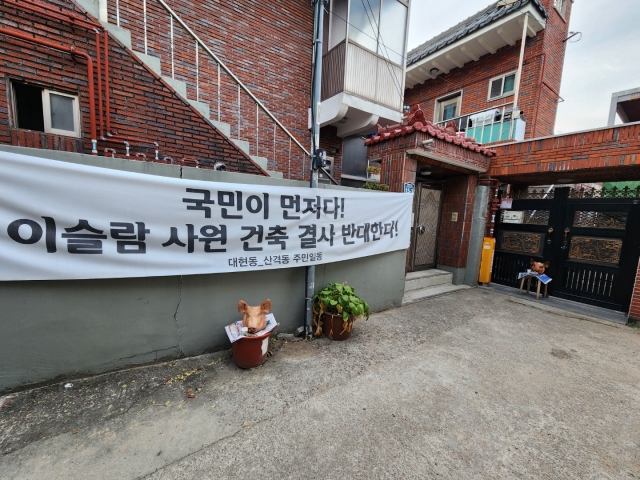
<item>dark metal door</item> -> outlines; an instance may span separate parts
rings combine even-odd
[[[528,198],[514,199],[512,211],[523,212],[522,224],[505,224],[505,211],[501,212],[496,232],[496,250],[492,281],[517,287],[517,274],[529,267],[530,258],[551,263],[547,273],[553,280],[550,286],[550,293],[555,296],[625,312],[629,308],[640,252],[640,199],[618,193],[609,194],[605,191],[597,190],[586,196],[583,191],[566,188],[559,188],[547,194],[540,192],[527,194]]]
[[[419,270],[434,267],[437,262],[437,246],[438,230],[442,199],[442,189],[438,187],[424,184],[418,184],[415,192],[414,219],[412,238],[410,270]]]

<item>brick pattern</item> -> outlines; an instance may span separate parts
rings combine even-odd
[[[490,175],[512,183],[545,184],[559,177],[569,177],[578,182],[618,180],[635,180],[640,177],[640,124],[632,124],[586,132],[556,136],[547,138],[495,146],[496,156],[491,159]]]
[[[187,0],[174,0],[169,4],[177,14],[305,147],[311,143],[308,128],[313,27],[313,8],[309,2],[294,1],[282,2],[262,2],[258,0],[232,0],[221,2],[195,2]],[[244,92],[240,92],[240,106],[238,110],[238,91],[236,83],[222,70],[218,86],[218,67],[211,57],[200,48],[198,57],[199,73],[196,77],[195,41],[181,26],[174,22],[174,70],[176,79],[187,82],[187,98],[209,103],[212,117],[218,120],[218,101],[220,97],[220,120],[231,125],[231,137],[249,141],[251,154],[269,158],[269,168],[283,172],[287,179],[291,162],[291,179],[303,179],[303,169],[308,174],[305,155],[294,143],[289,150],[289,138],[261,111],[257,113],[255,104]],[[172,76],[171,37],[169,15],[156,1],[147,0],[147,50],[149,55],[160,58],[162,75]],[[131,32],[132,50],[144,52],[144,40],[143,3],[138,0],[120,0],[120,25]],[[116,2],[109,2],[110,23],[116,24]]]
[[[28,130],[15,128],[11,130],[11,145],[42,149],[46,149],[63,151],[79,153],[83,153],[84,149],[84,140],[65,136],[50,134]]]
[[[116,133],[146,140],[142,143],[131,142],[132,152],[144,152],[149,160],[154,158],[153,141],[160,143],[160,155],[181,159],[185,157],[192,158],[203,168],[211,167],[216,161],[223,161],[230,171],[264,175],[263,171],[245,154],[209,123],[191,106],[187,104],[153,73],[142,65],[130,52],[110,37],[110,81],[112,130]],[[65,54],[10,37],[5,36],[0,53],[5,61],[0,67],[0,123],[0,142],[27,145],[29,141],[21,142],[22,134],[14,133],[13,114],[9,109],[7,88],[11,78],[79,95],[81,107],[83,147],[79,148],[76,141],[58,143],[67,150],[91,152],[86,66],[83,60],[77,60]],[[7,27],[32,32],[55,43],[72,44],[86,51],[95,59],[95,34],[40,15],[21,12],[11,4],[0,4],[0,24]],[[98,141],[98,149],[102,153],[105,147],[115,148],[120,155],[125,151],[122,141]],[[61,0],[60,4],[72,10],[76,7],[67,0]],[[45,142],[40,134],[39,146],[49,148],[49,142]]]
[[[408,156],[403,152],[397,152],[382,157],[381,166],[381,182],[389,186],[389,191],[394,192],[404,192],[404,183],[415,183],[416,179],[417,161]]]
[[[546,29],[540,32],[533,38],[527,37],[525,48],[519,103],[527,123],[525,138],[553,135],[557,111],[558,95],[560,91],[566,44],[561,41],[567,36],[572,2],[567,2],[566,22],[553,7],[553,0],[544,0],[542,3],[550,14]],[[506,104],[514,100],[513,95],[488,102],[489,82],[494,77],[517,70],[521,43],[520,39],[514,46],[505,46],[495,53],[482,56],[479,61],[466,63],[462,68],[455,68],[449,72],[405,91],[405,105],[421,104],[428,120],[435,120],[435,107],[437,99],[462,90],[461,116]]]
[[[328,156],[333,157],[333,177],[340,183],[342,170],[343,139],[337,136],[337,127],[327,126],[320,129],[320,148],[327,151]],[[330,152],[332,150],[337,150],[339,152],[335,154]]]
[[[466,267],[469,246],[469,242],[473,213],[473,205],[475,198],[475,188],[477,184],[477,176],[467,175],[466,176],[448,177],[445,184],[440,225],[439,228],[437,264],[458,268]],[[457,212],[458,216],[457,221],[452,221],[452,214]]]
[[[629,314],[629,320],[631,321],[640,322],[640,262],[638,268],[631,304]]]

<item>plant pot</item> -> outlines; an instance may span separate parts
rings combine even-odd
[[[351,318],[345,323],[342,315],[336,315],[328,313],[324,313],[323,318],[323,333],[328,337],[334,340],[346,340],[350,337],[354,320]]]
[[[379,182],[380,180],[380,173],[369,173],[369,179],[374,181]]]
[[[234,363],[239,367],[244,369],[253,368],[263,364],[266,360],[269,344],[269,340],[272,332],[271,331],[259,336],[246,336],[238,340],[232,344],[232,350]]]

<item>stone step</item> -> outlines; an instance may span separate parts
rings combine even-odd
[[[99,0],[77,0],[77,3],[88,13],[97,19],[99,16]]]
[[[162,79],[167,83],[180,95],[185,99],[187,99],[187,86],[186,82],[174,79],[166,76],[162,76]]]
[[[233,143],[246,153],[250,155],[250,149],[249,142],[244,140],[234,139],[230,139]]]
[[[283,173],[281,172],[276,171],[266,170],[270,177],[283,179]]]
[[[439,285],[406,292],[402,300],[402,305],[405,305],[430,298],[454,292],[460,290],[471,288],[471,287],[464,285],[455,286],[457,285],[445,284],[447,285]]]
[[[452,282],[453,274],[444,270],[430,269],[432,270],[427,270],[415,272],[411,272],[406,276],[405,283],[405,292],[417,290],[424,288],[440,285],[451,284]]]
[[[230,125],[227,123],[221,122],[211,119],[210,120],[211,122],[214,126],[228,137],[230,136]]]
[[[119,27],[113,24],[104,22],[99,22],[115,37],[126,47],[130,49],[132,48],[131,33],[129,30]]]
[[[160,58],[151,55],[145,54],[141,52],[133,51],[134,54],[144,63],[155,72],[159,75],[161,75],[161,63]]]
[[[194,100],[188,100],[190,104],[194,106],[201,114],[207,118],[209,118],[210,114],[210,107],[208,103],[198,101]]]
[[[264,157],[262,157],[251,155],[251,159],[261,167],[262,169],[267,170],[268,166],[268,159]]]

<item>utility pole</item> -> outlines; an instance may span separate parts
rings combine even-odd
[[[319,107],[321,100],[322,56],[322,43],[324,15],[324,7],[328,0],[311,0],[315,10],[314,23],[314,36],[312,93],[311,97],[312,143],[310,177],[310,188],[314,189],[318,187],[318,170],[326,168],[326,152],[319,148],[320,127],[319,114]],[[312,334],[312,302],[314,293],[315,271],[315,265],[306,267],[306,296],[304,332],[305,338],[309,338]]]

